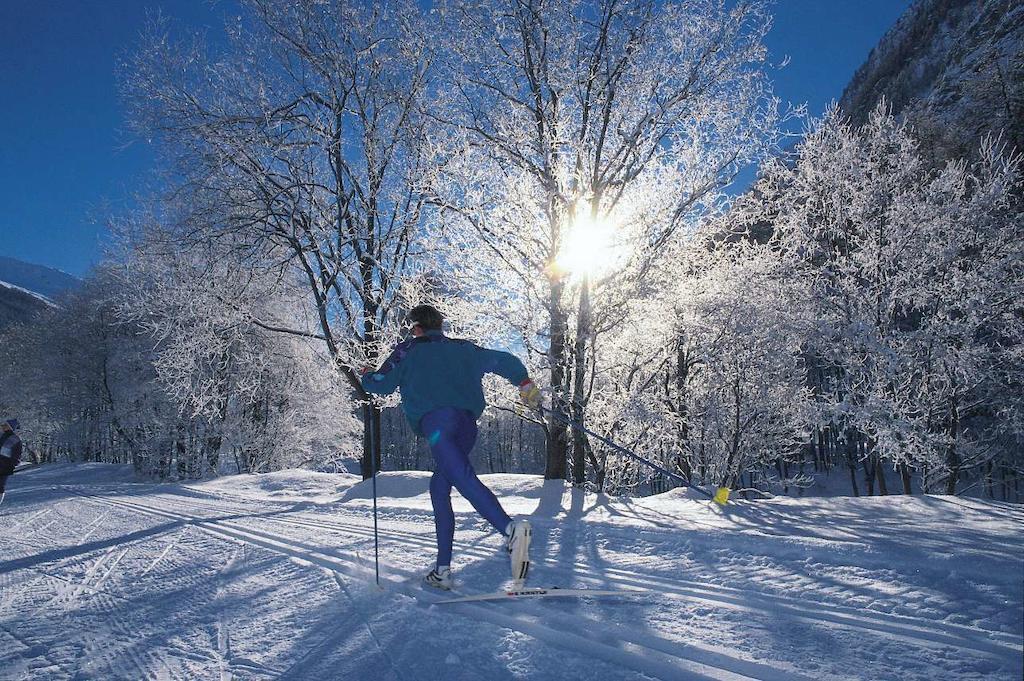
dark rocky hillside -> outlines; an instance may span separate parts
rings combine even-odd
[[[918,0],[885,35],[849,83],[840,101],[841,108],[856,123],[861,123],[884,96],[896,112],[906,115],[928,136],[937,137],[947,153],[959,155],[976,147],[979,140],[987,134],[1000,135],[1010,145],[1024,150],[1024,0]]]

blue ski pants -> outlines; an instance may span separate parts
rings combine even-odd
[[[420,429],[426,436],[435,461],[435,471],[430,482],[430,492],[434,515],[438,551],[437,566],[451,565],[455,523],[451,500],[451,490],[453,485],[472,507],[499,532],[503,534],[511,519],[505,512],[495,496],[479,479],[469,460],[469,456],[477,437],[477,425],[473,414],[465,410],[452,408],[442,408],[427,413],[420,421]]]

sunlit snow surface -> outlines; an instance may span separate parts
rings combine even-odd
[[[291,471],[187,485],[140,483],[123,467],[96,464],[43,466],[15,474],[0,512],[0,679],[588,679],[1020,679],[1022,675],[1022,590],[1024,586],[1024,510],[1014,505],[941,497],[812,498],[732,503],[725,510],[677,491],[645,499],[598,498],[519,474],[483,476],[512,514],[528,514],[536,527],[530,585],[648,589],[645,597],[619,600],[560,600],[438,605],[438,594],[421,589],[418,578],[431,567],[434,545],[426,473],[385,473],[378,479],[381,590],[374,583],[371,487],[351,476]],[[500,541],[459,498],[455,566],[463,593],[495,590],[506,583],[509,568]]]

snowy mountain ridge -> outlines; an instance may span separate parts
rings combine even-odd
[[[896,113],[906,112],[933,117],[932,125],[953,127],[947,134],[964,136],[966,146],[973,146],[986,134],[1002,135],[1008,142],[1022,146],[1024,131],[1024,83],[1024,3],[1019,0],[917,0],[885,35],[850,81],[838,104],[858,124],[863,123],[872,109],[884,98]]]
[[[62,294],[79,287],[83,283],[79,279],[61,271],[0,255],[0,330],[13,323],[25,323],[44,309],[56,307],[54,300]]]
[[[43,295],[30,290],[2,280],[0,280],[0,287],[20,292],[33,297],[50,307],[56,307],[56,304],[49,298]]]
[[[33,292],[52,300],[58,297],[64,292],[78,288],[82,283],[81,279],[60,270],[41,265],[26,262],[10,257],[0,256],[0,279],[14,285]]]
[[[11,324],[27,322],[40,312],[54,305],[52,301],[41,294],[5,281],[0,280],[0,331]]]

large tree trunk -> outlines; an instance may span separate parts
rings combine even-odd
[[[958,455],[955,444],[948,447],[947,458],[947,462],[950,466],[945,486],[945,493],[949,495],[955,495],[956,487],[958,481],[960,470]]]
[[[846,454],[846,459],[850,474],[851,482],[854,496],[859,497],[860,495],[856,477],[856,466],[857,462],[856,447],[856,441],[855,434],[848,429],[845,441],[844,447]]]
[[[960,454],[958,448],[959,424],[959,412],[957,403],[955,399],[951,405],[949,427],[948,433],[952,440],[947,450],[946,460],[947,468],[949,472],[946,481],[945,492],[949,495],[954,495],[959,476],[961,465]]]
[[[177,476],[180,481],[186,478],[188,473],[186,447],[179,434],[174,444],[176,455],[176,464]]]
[[[590,334],[590,315],[589,277],[585,276],[581,286],[580,300],[574,349],[574,362],[572,410],[574,421],[585,426],[586,403],[585,387],[586,377],[586,363],[587,340]],[[585,463],[588,444],[586,435],[581,429],[573,429],[572,469],[574,486],[582,488],[586,479]]]
[[[875,495],[875,474],[876,462],[873,456],[869,456],[866,451],[866,444],[858,437],[856,448],[864,470],[864,477],[867,497]]]
[[[738,373],[731,386],[733,395],[732,433],[725,469],[720,485],[724,487],[735,487],[735,480],[741,480],[742,470],[739,451],[740,445],[740,421],[741,395],[739,374]]]
[[[568,439],[567,426],[553,415],[556,413],[563,416],[568,414],[565,396],[566,390],[566,322],[565,315],[561,308],[561,300],[564,283],[560,280],[552,282],[550,294],[550,331],[551,337],[549,353],[550,377],[553,397],[552,412],[547,415],[547,430],[545,479],[566,479],[566,460],[568,449]]]
[[[884,468],[877,452],[872,455],[874,459],[874,466],[880,495],[888,495],[887,484],[884,475]]]
[[[689,437],[689,419],[688,406],[686,402],[686,389],[689,375],[690,363],[684,342],[677,334],[675,382],[676,386],[675,405],[673,410],[677,419],[676,438],[676,468],[688,483],[692,482],[693,471],[691,461],[685,452]]]

